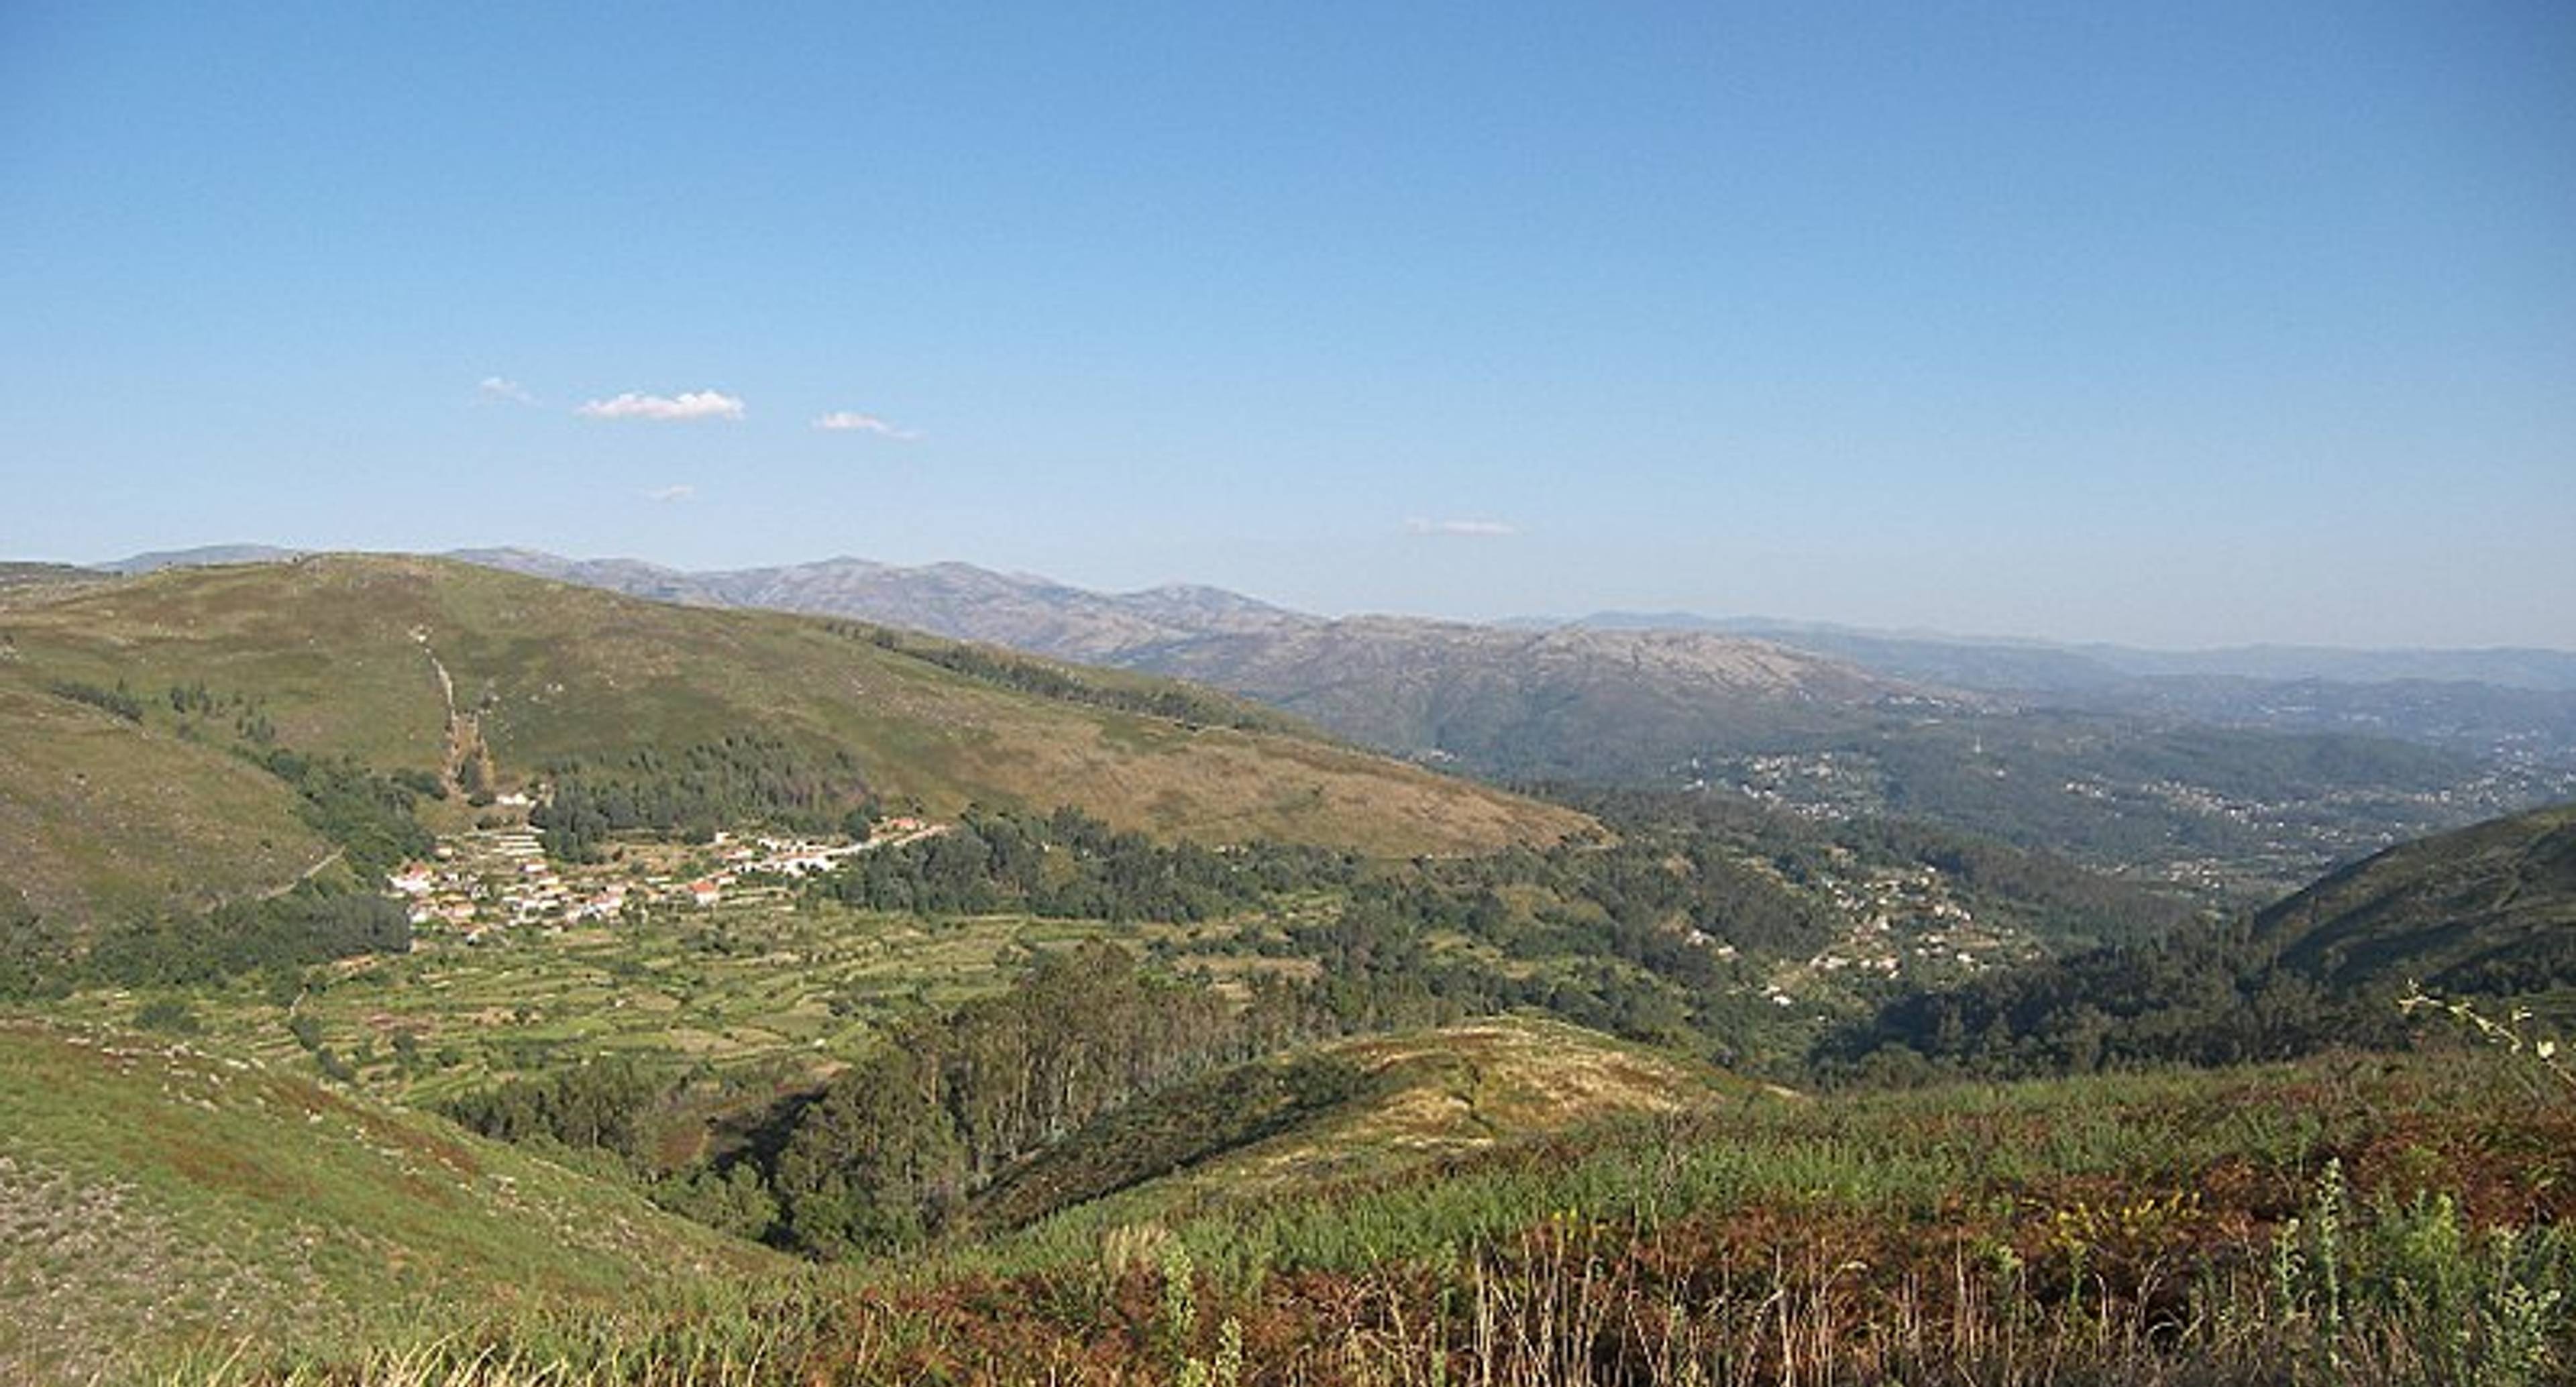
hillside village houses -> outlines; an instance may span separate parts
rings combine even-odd
[[[564,925],[616,921],[631,903],[709,909],[733,892],[828,871],[853,856],[885,842],[904,842],[940,831],[939,825],[900,816],[881,823],[879,836],[866,843],[843,839],[717,833],[710,845],[716,861],[710,870],[672,873],[673,857],[688,857],[703,865],[706,848],[687,853],[656,852],[610,863],[560,866],[546,857],[538,831],[524,826],[479,830],[438,844],[432,862],[408,862],[387,877],[388,893],[407,902],[413,925],[444,924],[461,930],[470,944],[492,928],[510,925]]]

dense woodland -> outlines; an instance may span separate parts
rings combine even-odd
[[[551,856],[570,861],[595,861],[609,834],[638,831],[704,842],[724,828],[752,824],[813,833],[845,832],[864,838],[876,806],[856,761],[844,752],[815,753],[766,734],[742,733],[668,752],[643,747],[613,765],[595,767],[575,760],[545,767],[548,795],[530,816]]]
[[[487,1136],[611,1152],[639,1174],[659,1177],[655,1196],[680,1210],[815,1256],[835,1258],[907,1245],[935,1233],[1019,1159],[1064,1140],[1123,1105],[1223,1065],[1266,1054],[1333,1029],[1301,989],[1264,981],[1239,1002],[1201,983],[1145,967],[1117,945],[1097,944],[1041,957],[1005,992],[899,1022],[869,1055],[816,1092],[791,1094],[764,1125],[765,1134],[701,1168],[656,1171],[653,1142],[686,1085],[624,1061],[602,1061],[545,1076],[517,1079],[448,1104],[448,1114]]]
[[[254,759],[295,788],[302,799],[300,811],[305,820],[340,849],[349,867],[362,882],[372,885],[405,861],[425,856],[434,848],[434,837],[414,815],[422,793],[417,782],[398,775],[380,774],[352,759],[313,757],[275,748]]]
[[[1009,910],[1056,918],[1193,922],[1249,906],[1275,894],[1349,886],[1361,873],[1362,863],[1351,854],[1265,841],[1219,849],[1186,842],[1162,843],[1136,832],[1121,832],[1074,807],[1045,814],[972,808],[947,832],[871,852],[831,877],[821,890],[835,898],[870,909],[928,914],[975,914]]]
[[[1285,989],[1262,988],[1242,1010],[1209,989],[1145,972],[1120,948],[1098,945],[1043,958],[1009,991],[897,1029],[870,1059],[837,1077],[798,1116],[769,1174],[783,1210],[786,1241],[816,1255],[838,1256],[902,1245],[931,1233],[1012,1161],[1069,1136],[1097,1117],[1220,1063],[1249,1057],[1300,1035],[1294,997]]]
[[[1825,1046],[1819,1060],[1832,1072],[1883,1080],[1916,1081],[1938,1076],[2031,1077],[2175,1063],[2210,1065],[2295,1057],[2326,1046],[2395,1043],[2404,1033],[2393,985],[2353,994],[2331,990],[2312,978],[2278,966],[2277,949],[2241,922],[2185,928],[2152,943],[2110,947],[2038,962],[1938,991],[1901,997]]]

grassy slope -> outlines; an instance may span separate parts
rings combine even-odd
[[[1797,1099],[1751,1090],[1672,1116],[1540,1136],[1266,1198],[1148,1209],[1114,1198],[997,1239],[756,1293],[710,1335],[701,1316],[641,1302],[617,1318],[589,1310],[360,1355],[350,1381],[592,1384],[692,1380],[684,1352],[707,1340],[760,1352],[727,1382],[1127,1382],[1234,1380],[1334,1384],[1737,1382],[2520,1382],[2564,1380],[2576,1343],[2561,1307],[2576,1288],[2576,1251],[2564,1233],[2576,1171],[2576,1109],[2498,1057],[2451,1054],[2363,1064],[2341,1056],[2290,1066]]]
[[[273,776],[224,753],[124,721],[97,709],[47,693],[43,683],[0,664],[0,845],[0,884],[14,885],[38,911],[49,914],[122,913],[162,904],[201,905],[288,880],[327,855],[330,846],[296,817],[294,792]]]
[[[1742,1084],[1687,1062],[1564,1023],[1528,1018],[1496,1018],[1416,1033],[1357,1038],[1248,1064],[1165,1093],[1123,1112],[1007,1173],[975,1211],[985,1227],[1014,1227],[1100,1196],[1114,1196],[1079,1215],[1080,1222],[1131,1221],[1229,1201],[1299,1197],[1342,1181],[1379,1178],[1510,1141],[1561,1132],[1609,1118],[1680,1113]]]
[[[679,608],[429,559],[333,556],[293,564],[171,571],[117,584],[30,596],[0,608],[15,653],[0,668],[0,753],[22,760],[47,733],[30,721],[58,679],[127,684],[150,700],[168,685],[202,680],[215,694],[257,697],[285,746],[353,754],[379,768],[434,768],[443,760],[445,711],[430,659],[449,669],[460,706],[477,708],[506,780],[565,757],[614,758],[645,745],[677,746],[752,730],[852,752],[879,792],[947,814],[974,800],[1040,808],[1073,802],[1121,826],[1218,842],[1265,835],[1390,855],[1462,851],[1554,839],[1583,825],[1573,814],[1298,735],[1213,728],[1022,694],[880,648],[823,621],[775,614]],[[1,865],[12,875],[67,879],[95,892],[92,876],[47,851]],[[158,765],[183,795],[197,791],[210,762],[175,755]],[[274,837],[296,832],[290,817],[244,809],[236,825]],[[169,846],[207,863],[239,857],[238,843]],[[1087,681],[1148,684],[1134,676],[1081,674]]]
[[[522,1299],[603,1299],[675,1277],[778,1265],[770,1255],[656,1211],[634,1196],[416,1115],[363,1101],[249,1062],[159,1039],[32,1020],[0,1020],[0,1379],[81,1379],[131,1351],[154,1352],[196,1339],[264,1336],[291,1325],[300,1335],[386,1322],[408,1306],[491,1306]]]
[[[2509,966],[2520,956],[2542,954],[2566,957],[2576,939],[2576,805],[2563,805],[2507,817],[2398,846],[2330,876],[2262,912],[2256,929],[2282,948],[2284,965],[2344,988],[2412,978],[2431,986],[2476,985],[2480,970]]]

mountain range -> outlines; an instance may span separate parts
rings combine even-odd
[[[134,575],[0,569],[0,1024],[1,1375],[16,1380],[963,1380],[1108,1360],[1123,1380],[1231,1381],[1240,1355],[1296,1373],[1363,1340],[1316,1306],[1397,1307],[1412,1323],[1535,1322],[1515,1289],[1515,1268],[1619,1267],[1724,1295],[1821,1247],[1831,1286],[1914,1296],[1975,1247],[2019,1334],[2065,1310],[2077,1344],[2191,1258],[2275,1268],[2304,1227],[2356,1228],[2330,1293],[2414,1295],[2427,1247],[2478,1248],[2475,1266],[2556,1268],[2521,1305],[2563,1300],[2569,1113],[2526,1055],[2297,1059],[2321,1046],[2402,1043],[2401,979],[2506,1017],[2575,1015],[2576,805],[2530,812],[2371,856],[2257,912],[2205,911],[2155,878],[2183,852],[2282,877],[2322,849],[2467,808],[2498,762],[2391,738],[2232,728],[1913,682],[1740,635],[1307,618],[1202,588],[1108,597],[969,569],[776,572],[738,587],[632,566],[670,602],[418,556],[325,555]],[[384,856],[474,855],[544,819],[546,871],[689,875],[727,849],[710,825],[645,820],[588,856],[551,827],[567,802],[723,798],[739,834],[878,802],[941,819],[798,888],[622,912],[610,923],[342,939],[381,899]],[[1717,739],[1674,767],[1707,783],[1526,797],[1355,749],[1304,724],[1324,716],[1441,754],[1657,767],[1658,737]],[[901,621],[1018,621],[1023,642],[1092,640],[1270,687],[1281,708],[1145,672],[1073,664],[858,618],[747,609],[825,590],[913,602]],[[1896,1095],[1868,1085],[2248,1058],[2300,1067]],[[2130,881],[1874,810],[2085,843]],[[2407,1344],[2458,1342],[2430,1312]],[[787,1254],[860,1259],[846,1276]]]
[[[1113,662],[1128,651],[1203,637],[1332,624],[1333,619],[1284,608],[1217,587],[1179,582],[1116,595],[954,561],[907,567],[851,557],[731,570],[685,570],[633,559],[572,559],[533,549],[501,547],[448,551],[448,558],[672,601],[873,616],[890,624],[1087,662]],[[1746,638],[1834,657],[1895,678],[1960,688],[1999,691],[2075,691],[2139,679],[2204,678],[2283,683],[2471,683],[2540,692],[2576,692],[2576,650],[2531,647],[2370,649],[2274,644],[2184,650],[1864,627],[1763,617],[1612,610],[1575,617],[1515,617],[1480,624],[1506,631],[1683,632]],[[143,553],[93,567],[129,575],[169,567],[283,560],[303,551],[253,543]],[[76,571],[64,565],[24,565],[59,573]]]
[[[1377,749],[1498,778],[1732,789],[1809,813],[1902,812],[2213,889],[2265,895],[2403,838],[2576,793],[2576,655],[2553,651],[2345,652],[2285,648],[2183,653],[1877,633],[1767,621],[1607,615],[1566,623],[1473,624],[1396,616],[1317,617],[1201,585],[1111,594],[956,563],[910,568],[851,558],[727,572],[687,573],[626,560],[576,561],[517,549],[456,554],[456,558],[677,601],[852,616],[1069,660],[1173,676],[1245,696]]]
[[[670,779],[693,749],[819,809],[867,798],[951,816],[970,803],[1044,811],[1073,802],[1118,826],[1214,843],[1261,837],[1391,855],[1550,842],[1582,827],[1581,816],[1336,743],[1263,708],[1151,676],[1067,666],[875,627],[765,611],[681,607],[439,559],[339,555],[0,589],[0,759],[20,770],[0,790],[6,877],[39,911],[72,919],[223,899],[281,886],[327,855],[308,805],[279,777],[337,757],[454,796],[429,812],[463,816],[464,791],[524,788],[569,768]]]
[[[2285,648],[2189,653],[1987,640],[1673,614],[1603,614],[1571,622],[1479,624],[1396,616],[1318,617],[1206,586],[1172,585],[1119,595],[952,562],[910,568],[855,558],[697,573],[626,559],[578,560],[520,548],[452,553],[458,561],[696,607],[772,609],[859,620],[1066,661],[1177,678],[1243,696],[1375,750],[1512,782],[1560,781],[1729,790],[1812,815],[1898,812],[2229,895],[2266,896],[2406,837],[2576,794],[2576,654],[2533,650],[2345,652]],[[126,560],[119,570],[279,557],[283,550],[233,546]]]

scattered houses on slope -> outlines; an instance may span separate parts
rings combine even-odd
[[[493,928],[525,925],[558,926],[613,922],[635,907],[710,908],[727,898],[785,893],[787,882],[832,870],[855,855],[888,843],[904,843],[945,831],[945,826],[907,817],[881,823],[879,835],[868,840],[717,833],[711,843],[692,845],[642,841],[620,845],[607,862],[572,864],[549,860],[536,829],[521,826],[479,830],[439,841],[432,861],[407,863],[387,877],[388,894],[408,902],[412,924],[455,928],[471,944]]]

